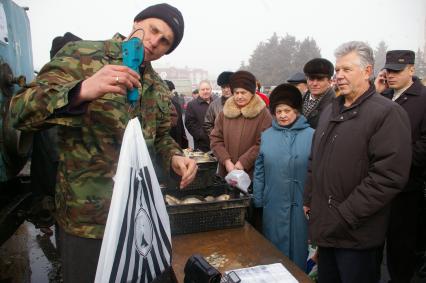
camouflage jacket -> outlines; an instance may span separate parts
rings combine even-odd
[[[14,126],[23,131],[31,131],[46,128],[52,125],[59,125],[58,134],[59,163],[55,199],[57,221],[66,232],[86,238],[102,238],[112,196],[113,180],[116,170],[123,134],[128,121],[137,116],[141,122],[148,148],[155,148],[157,154],[163,157],[164,168],[169,169],[171,156],[182,151],[169,135],[170,125],[170,95],[166,85],[153,69],[150,63],[146,64],[142,80],[142,86],[139,90],[140,97],[138,105],[130,110],[126,96],[113,93],[109,93],[87,104],[87,108],[82,115],[54,115],[69,103],[68,92],[81,81],[91,76],[106,64],[122,65],[122,42],[115,37],[110,41],[80,41],[67,44],[49,63],[44,66],[31,86],[14,97],[11,103],[11,115]]]

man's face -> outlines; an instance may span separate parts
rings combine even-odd
[[[133,26],[132,32],[138,29],[142,29],[144,31],[136,31],[132,37],[136,37],[140,38],[143,42],[145,51],[145,56],[144,61],[148,62],[156,60],[163,56],[167,52],[171,46],[174,39],[174,35],[172,29],[163,20],[155,18],[148,18],[139,22],[135,22]]]
[[[308,88],[311,94],[315,96],[320,96],[324,94],[330,87],[331,86],[331,82],[329,78],[328,77],[324,77],[308,76],[307,78],[307,82]]]
[[[412,77],[414,73],[414,66],[412,65],[407,65],[405,68],[399,71],[387,69],[387,81],[390,88],[397,90],[399,90],[409,86],[412,81]]]
[[[210,85],[206,82],[202,82],[199,87],[199,97],[206,101],[209,101],[212,93],[212,89]]]
[[[222,97],[223,96],[226,98],[230,97],[232,94],[230,87],[230,85],[228,84],[221,86],[222,93]]]
[[[367,90],[369,86],[369,82],[368,80],[372,70],[371,64],[364,68],[360,66],[360,58],[354,51],[348,54],[341,57],[337,58],[335,66],[336,78],[337,85],[340,90],[342,95],[360,95]]]

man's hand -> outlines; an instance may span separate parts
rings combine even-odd
[[[226,169],[226,170],[228,173],[235,169],[235,166],[230,159],[227,159],[224,163],[224,165]]]
[[[81,87],[80,92],[75,101],[75,106],[87,101],[93,101],[107,93],[118,93],[123,95],[127,95],[127,90],[133,89],[141,86],[139,74],[126,66],[116,65],[105,65],[92,76],[83,81]]]
[[[387,73],[385,69],[382,69],[378,74],[374,82],[375,87],[377,92],[380,93],[381,93],[389,87],[387,83]]]
[[[189,158],[176,155],[175,154],[172,158],[171,162],[171,166],[175,173],[181,176],[182,178],[180,184],[180,188],[183,188],[190,184],[195,178],[197,171],[198,167],[195,161],[195,160]]]

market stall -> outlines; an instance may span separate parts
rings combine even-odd
[[[204,257],[222,273],[229,270],[260,265],[276,263],[281,263],[294,277],[298,282],[312,282],[309,277],[259,233],[248,223],[246,221],[243,227],[226,229],[197,233],[178,235],[172,236],[173,253],[172,262],[173,269],[177,278],[178,282],[184,282],[184,270],[185,264],[189,257],[194,254],[199,254]]]

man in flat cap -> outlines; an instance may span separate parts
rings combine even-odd
[[[387,265],[392,282],[410,282],[418,263],[416,259],[416,251],[424,253],[424,233],[422,237],[421,229],[425,229],[426,225],[424,217],[421,213],[422,193],[424,186],[424,177],[426,162],[426,88],[414,74],[415,53],[410,50],[393,50],[387,52],[385,66],[387,83],[390,88],[381,93],[386,97],[398,103],[407,113],[410,119],[412,144],[412,160],[409,180],[403,191],[395,198],[391,205],[391,215],[387,238]]]
[[[302,95],[302,97],[304,97],[308,90],[307,81],[304,73],[300,72],[297,72],[291,76],[290,77],[287,81],[288,83],[293,85],[297,87],[301,93]]]
[[[311,127],[315,129],[321,114],[324,109],[332,100],[335,96],[335,92],[331,84],[331,77],[333,76],[334,70],[333,64],[329,61],[323,58],[315,58],[306,63],[303,70],[307,78],[308,91],[303,99],[303,114],[307,119]]]
[[[203,127],[207,135],[211,135],[210,134],[214,127],[215,119],[223,109],[223,107],[226,101],[232,94],[229,83],[231,75],[234,73],[229,71],[224,71],[219,75],[217,79],[217,83],[221,88],[222,92],[222,96],[219,98],[214,100],[209,106],[205,115]]]
[[[134,17],[131,33],[127,38],[119,34],[106,41],[79,41],[70,43],[60,50],[52,60],[44,66],[30,87],[13,98],[11,104],[11,114],[14,126],[23,131],[36,131],[58,124],[58,137],[59,163],[55,197],[56,211],[56,220],[59,225],[59,248],[61,256],[64,282],[94,282],[96,269],[113,190],[113,180],[116,170],[124,131],[128,121],[136,116],[140,119],[145,140],[149,148],[154,150],[163,157],[164,170],[171,168],[182,177],[180,186],[185,187],[194,179],[197,167],[195,161],[182,157],[182,150],[170,136],[170,97],[168,88],[151,66],[151,62],[160,58],[165,54],[170,54],[179,44],[184,34],[184,20],[179,10],[167,4],[156,4],[145,9]],[[134,37],[139,38],[144,46],[144,62],[139,66],[140,74],[123,65],[122,43]],[[138,88],[139,98],[135,105],[128,103],[126,96],[127,90]]]

